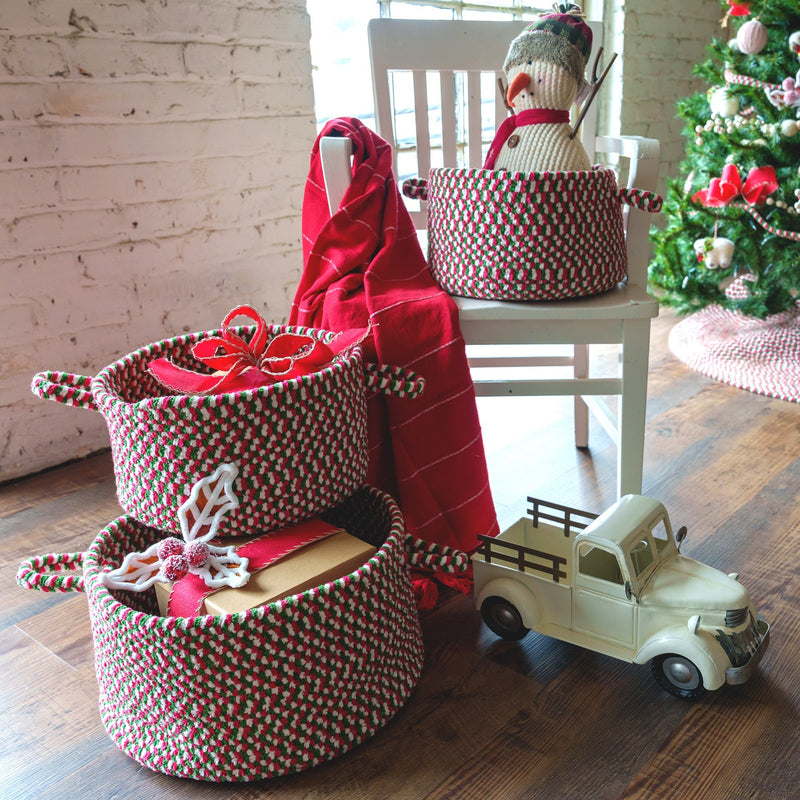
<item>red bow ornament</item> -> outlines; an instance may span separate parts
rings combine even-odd
[[[727,164],[723,169],[721,178],[712,178],[707,189],[700,190],[691,197],[694,202],[698,202],[707,207],[723,207],[728,205],[740,194],[748,205],[756,205],[761,202],[769,195],[778,189],[778,184],[773,166],[757,167],[751,169],[743,186],[739,171],[735,164]]]
[[[746,16],[751,13],[751,9],[749,3],[740,2],[737,0],[727,0],[727,4],[731,9],[727,12],[731,16]]]
[[[178,366],[164,357],[149,362],[148,369],[155,379],[169,390],[183,394],[206,395],[240,391],[257,388],[317,371],[329,365],[337,354],[365,339],[365,331],[350,331],[336,336],[328,345],[306,334],[280,333],[268,342],[267,324],[253,308],[244,305],[231,310],[222,322],[222,334],[199,341],[192,349],[192,354],[200,361],[213,369],[213,374],[201,373]],[[246,316],[257,324],[249,342],[231,329],[231,323],[237,316]]]

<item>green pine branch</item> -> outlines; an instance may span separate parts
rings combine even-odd
[[[678,101],[676,111],[685,124],[686,151],[678,175],[668,181],[664,209],[665,227],[652,229],[654,256],[649,269],[650,282],[664,302],[684,314],[714,303],[762,318],[794,307],[800,287],[800,242],[767,230],[745,210],[729,206],[708,209],[692,198],[730,163],[736,164],[743,182],[753,168],[773,166],[779,188],[756,207],[768,226],[800,236],[800,192],[800,107],[779,107],[772,103],[763,88],[736,83],[726,84],[725,69],[755,81],[780,86],[786,78],[799,79],[800,59],[789,47],[789,37],[800,28],[800,8],[795,0],[753,0],[749,17],[732,19],[733,33],[757,16],[766,29],[768,42],[759,53],[745,54],[722,35],[709,42],[706,59],[693,71],[709,85],[706,90]],[[709,269],[695,251],[694,241],[717,236],[732,240],[735,246],[733,259],[726,269]],[[724,288],[743,274],[752,275],[747,299],[728,299]],[[738,114],[715,103],[716,95],[724,86]],[[729,7],[721,2],[723,14]]]

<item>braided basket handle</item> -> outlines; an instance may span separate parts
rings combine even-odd
[[[412,371],[404,368],[380,364],[365,364],[365,383],[368,388],[377,390],[387,395],[398,397],[414,399],[420,396],[424,390],[426,380]]]
[[[619,188],[619,197],[620,201],[644,211],[652,213],[656,213],[660,212],[663,204],[663,199],[661,195],[650,191],[633,188]]]
[[[49,399],[63,404],[97,411],[98,409],[91,392],[92,378],[72,373],[47,371],[35,374],[31,384],[31,391],[42,399]]]
[[[428,542],[422,539],[406,536],[406,547],[409,553],[409,566],[423,567],[447,573],[460,574],[468,570],[470,563],[469,557],[466,553],[447,546]]]
[[[420,178],[411,178],[405,180],[402,185],[402,191],[403,195],[411,199],[415,199],[425,201],[428,199],[428,180]]]
[[[22,588],[39,590],[46,592],[55,592],[84,591],[84,575],[75,574],[65,575],[60,573],[82,569],[84,555],[82,552],[72,553],[49,554],[31,558],[21,563],[16,575],[16,581]]]

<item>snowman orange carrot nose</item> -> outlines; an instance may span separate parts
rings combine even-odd
[[[531,79],[530,75],[523,71],[516,75],[509,86],[507,92],[507,100],[510,106],[514,107],[513,99],[521,92],[529,86]]]

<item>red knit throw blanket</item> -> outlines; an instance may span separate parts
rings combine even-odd
[[[344,135],[354,144],[353,179],[335,215],[329,213],[317,138],[312,151],[302,213],[304,268],[290,315],[290,323],[336,331],[371,326],[371,336],[365,344],[365,359],[410,368],[426,379],[425,391],[419,399],[375,397],[369,401],[370,461],[367,482],[395,496],[405,516],[408,533],[426,540],[471,551],[477,546],[477,534],[497,535],[498,529],[490,488],[477,409],[455,303],[431,277],[409,214],[404,206],[393,175],[391,146],[355,118],[341,118],[328,122],[319,136]]]

